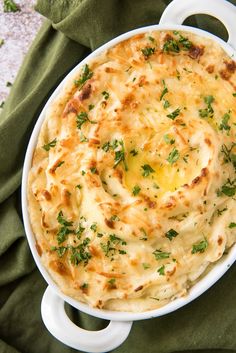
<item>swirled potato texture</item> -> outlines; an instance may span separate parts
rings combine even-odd
[[[236,194],[236,137],[236,63],[213,40],[187,32],[153,31],[134,36],[118,44],[87,62],[66,83],[60,93],[50,105],[40,132],[34,154],[28,181],[29,212],[37,250],[46,269],[64,293],[94,307],[120,311],[139,312],[161,307],[177,297],[186,296],[190,287],[236,242],[235,198]]]

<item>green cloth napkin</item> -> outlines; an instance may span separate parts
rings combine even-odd
[[[22,222],[20,200],[20,189],[23,160],[30,135],[39,114],[47,99],[65,75],[92,50],[121,33],[135,28],[158,23],[162,12],[169,1],[159,0],[49,0],[39,0],[35,9],[48,18],[42,27],[25,59],[0,118],[0,353],[61,353],[76,352],[52,337],[44,326],[40,314],[40,303],[46,284],[35,265],[28,247]],[[198,299],[175,312],[162,317],[135,323],[127,340],[124,344],[114,351],[118,353],[143,353],[194,352],[198,349],[202,352],[236,352],[236,266],[233,266],[222,279]],[[92,318],[67,306],[68,313],[73,321],[88,329],[100,329],[106,324],[103,320]],[[187,22],[225,37],[226,33],[215,19],[204,16],[195,16]],[[230,1],[236,5],[236,0]]]

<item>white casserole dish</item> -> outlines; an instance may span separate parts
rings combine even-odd
[[[82,351],[91,352],[106,352],[116,348],[126,339],[129,334],[133,321],[147,319],[161,316],[174,311],[192,301],[204,292],[210,287],[226,272],[236,259],[236,244],[231,248],[228,254],[223,256],[206,275],[195,284],[190,290],[187,296],[174,300],[163,307],[150,311],[140,313],[118,312],[92,308],[85,304],[77,301],[63,294],[42,265],[36,249],[34,235],[31,228],[28,212],[27,199],[27,188],[28,174],[31,167],[32,156],[35,148],[39,132],[45,117],[45,113],[48,107],[62,89],[67,80],[84,65],[88,58],[86,58],[71,71],[60,84],[50,98],[41,113],[33,131],[26,154],[23,171],[22,186],[22,204],[24,224],[29,245],[35,261],[42,275],[49,285],[45,292],[42,302],[42,318],[48,330],[60,341],[69,346]],[[93,58],[120,42],[129,38],[137,34],[147,32],[151,30],[184,30],[213,40],[219,43],[226,53],[232,58],[236,58],[236,32],[234,29],[236,18],[236,7],[225,0],[179,0],[173,0],[163,13],[159,25],[150,26],[131,31],[116,38],[107,43],[90,54],[89,58]],[[186,26],[181,25],[185,19],[191,15],[200,13],[209,14],[219,19],[225,26],[228,32],[229,37],[227,43],[217,37],[202,30]],[[93,316],[104,319],[110,320],[110,324],[104,329],[100,331],[87,331],[78,327],[70,321],[64,309],[64,301],[81,311]]]

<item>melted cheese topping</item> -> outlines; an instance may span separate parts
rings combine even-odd
[[[236,163],[235,135],[236,131],[236,96],[236,65],[215,42],[190,33],[154,31],[150,33],[140,34],[118,44],[89,62],[73,76],[50,107],[40,132],[29,175],[28,192],[29,212],[33,230],[37,241],[36,246],[45,267],[64,293],[92,306],[106,309],[137,312],[157,308],[180,296],[186,295],[189,287],[206,271],[210,264],[219,260],[236,239],[235,197],[236,191],[235,167]]]

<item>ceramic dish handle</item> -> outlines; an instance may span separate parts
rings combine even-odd
[[[207,14],[212,16],[218,19],[223,23],[226,28],[228,32],[228,43],[232,48],[236,50],[236,26],[235,28],[236,20],[236,7],[232,4],[225,0],[173,0],[167,7],[163,13],[160,20],[160,24],[165,25],[182,24],[186,18],[192,15],[199,14]]]
[[[108,352],[116,348],[124,342],[129,334],[130,330],[132,326],[132,322],[127,322],[111,321],[105,329],[98,331],[87,331],[75,325],[66,314],[64,306],[65,302],[48,286],[44,294],[41,305],[41,312],[44,323],[50,333],[63,343],[75,349],[86,352],[93,353]]]

